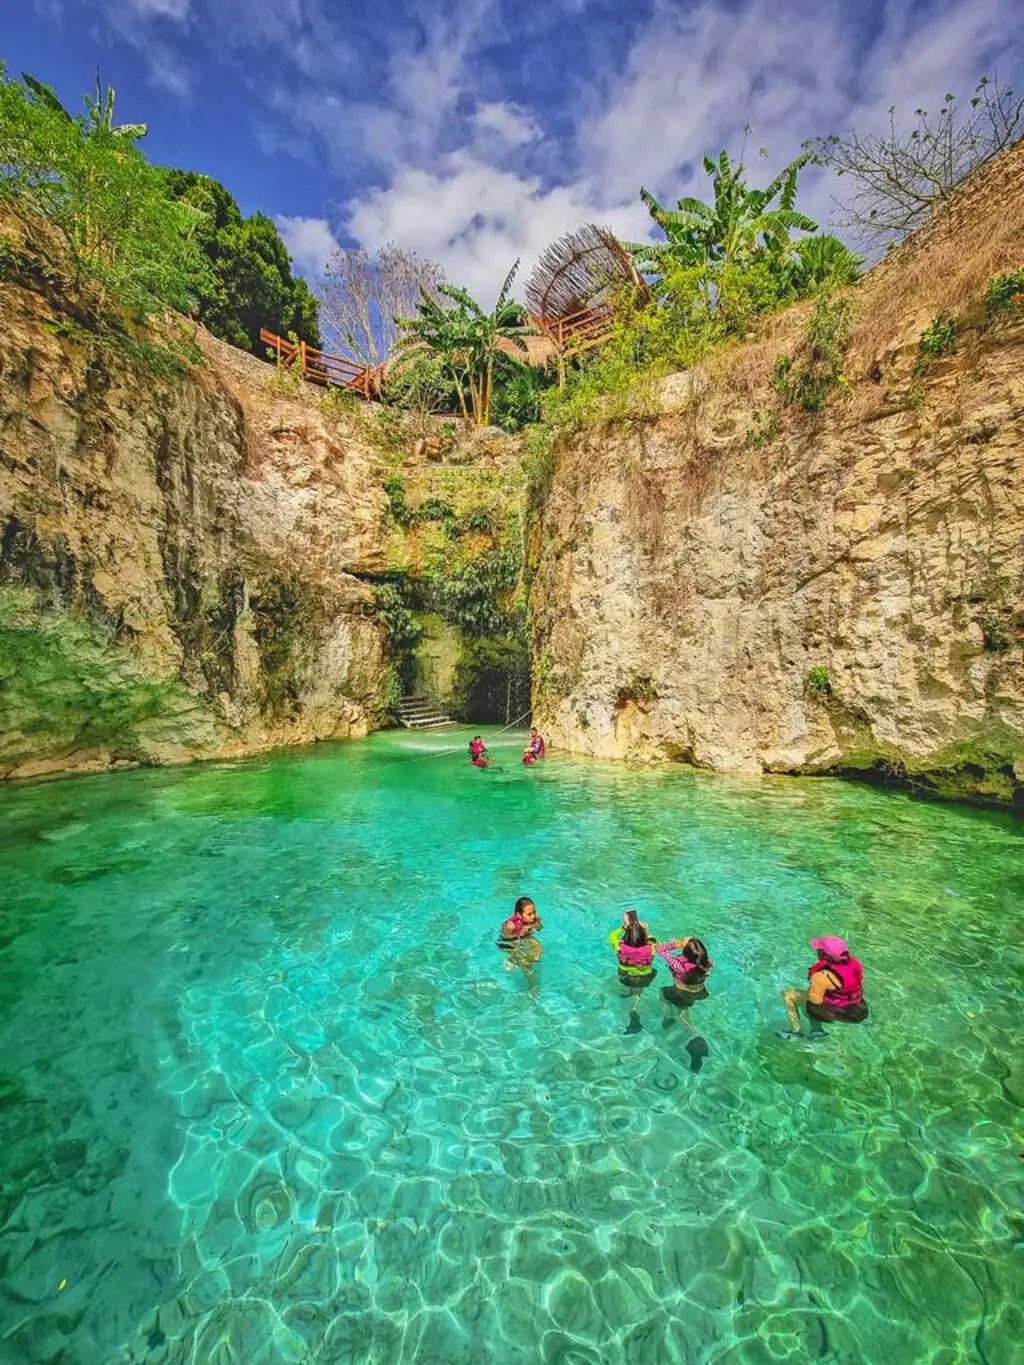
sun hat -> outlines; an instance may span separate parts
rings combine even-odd
[[[843,938],[833,935],[827,935],[822,937],[809,940],[809,944],[814,950],[822,953],[831,958],[841,958],[849,953],[848,945]]]

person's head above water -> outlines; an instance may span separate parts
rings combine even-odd
[[[710,961],[706,947],[700,939],[691,936],[684,945],[680,955],[699,968],[707,969]]]
[[[520,898],[515,902],[514,913],[522,918],[537,918],[537,910],[534,901],[530,898],[525,896]]]
[[[537,736],[538,732],[536,727],[531,727],[530,732],[531,736]]]
[[[639,921],[638,914],[635,909],[630,909],[625,912],[623,923],[622,943],[631,947],[642,947],[648,945],[650,938],[646,926]]]
[[[832,935],[828,935],[809,940],[810,947],[823,956],[835,961],[841,961],[849,957],[849,949],[845,940],[838,936]]]

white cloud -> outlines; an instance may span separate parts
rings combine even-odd
[[[447,276],[489,305],[514,259],[521,258],[520,290],[526,274],[544,247],[557,237],[587,221],[597,221],[627,238],[645,234],[650,219],[636,199],[617,204],[604,202],[583,184],[545,188],[539,179],[494,167],[468,151],[450,155],[439,169],[431,171],[410,167],[399,172],[388,186],[350,203],[347,227],[353,238],[372,251],[391,239],[441,263]]]
[[[475,129],[480,140],[487,141],[490,134],[507,147],[521,147],[537,140],[541,135],[540,126],[526,110],[508,101],[498,101],[482,104],[476,109],[473,119]]]
[[[636,38],[623,72],[595,91],[596,110],[581,117],[578,133],[582,159],[592,177],[622,197],[643,183],[654,190],[678,195],[704,191],[708,183],[699,159],[724,147],[738,153],[746,124],[752,125],[751,148],[768,145],[771,171],[798,154],[806,138],[879,122],[893,103],[911,112],[917,104],[937,101],[947,89],[970,90],[1001,49],[1012,54],[1014,38],[1007,30],[1008,8],[1016,0],[935,0],[929,7],[912,0],[883,0],[875,15],[882,23],[869,43],[847,0],[791,0],[781,8],[772,0],[747,0],[736,9],[707,0],[688,11],[660,1],[648,26]],[[833,183],[812,172],[805,177],[802,207],[826,220]]]
[[[319,275],[332,252],[338,249],[339,245],[325,218],[278,215],[274,221],[295,265],[303,274],[313,276]]]
[[[190,6],[190,0],[123,0],[123,8],[145,19],[159,17],[168,18],[179,22],[183,21],[188,17]]]
[[[798,153],[805,138],[881,121],[890,103],[908,111],[939,99],[948,88],[969,94],[977,77],[995,65],[1011,80],[1024,57],[1016,0],[848,0],[652,0],[648,6],[615,6],[611,0],[568,0],[515,18],[523,65],[515,72],[488,56],[511,37],[506,0],[404,0],[393,15],[380,5],[343,18],[332,0],[97,0],[142,36],[139,45],[160,83],[184,93],[188,75],[158,48],[174,22],[221,53],[232,53],[252,90],[257,138],[264,150],[287,151],[318,167],[331,220],[371,250],[390,238],[440,260],[450,277],[492,297],[513,258],[523,256],[523,275],[549,240],[587,220],[605,223],[628,237],[644,236],[651,224],[636,195],[642,183],[663,198],[710,191],[701,156],[726,148],[738,155],[747,123],[754,127],[747,153],[753,179],[762,180]],[[531,106],[522,103],[522,77],[533,57],[530,44],[551,42],[573,40],[574,64]],[[335,241],[326,218],[283,218],[294,255],[304,269],[320,263]],[[834,181],[811,167],[801,179],[801,207],[826,224]],[[763,168],[755,157],[762,143],[771,151]]]

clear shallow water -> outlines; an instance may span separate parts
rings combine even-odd
[[[525,773],[512,744],[505,772],[476,773],[458,757],[401,762],[447,740],[393,735],[245,764],[114,775],[0,792],[4,902],[0,926],[0,1362],[260,1365],[281,1362],[601,1362],[1019,1362],[1024,1325],[1024,1063],[1020,1041],[1024,947],[1024,829],[1008,820],[830,782],[752,782],[557,760]],[[606,936],[626,904],[636,904],[663,936],[699,931],[716,959],[710,998],[694,1010],[712,1050],[700,1075],[690,1074],[682,1028],[663,1030],[653,992],[643,1002],[644,1033],[628,1038]],[[844,932],[865,961],[872,1022],[806,1047],[779,1042],[779,987],[801,982],[810,933]],[[493,932],[521,892],[535,896],[546,924],[537,1001],[502,967]]]

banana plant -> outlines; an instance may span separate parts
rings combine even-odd
[[[449,284],[438,285],[438,294],[450,300],[453,306],[447,306],[424,291],[416,318],[398,321],[405,334],[399,345],[400,353],[424,346],[441,357],[455,387],[464,417],[472,415],[477,426],[489,426],[494,392],[495,370],[500,358],[515,364],[525,364],[528,357],[522,338],[535,332],[527,323],[525,309],[511,297],[511,289],[520,264],[518,259],[506,276],[493,309],[487,314],[465,289]]]
[[[705,156],[704,167],[713,180],[714,199],[710,204],[691,196],[678,199],[675,210],[666,208],[645,188],[640,194],[653,219],[665,234],[666,242],[632,244],[631,249],[642,268],[663,273],[668,266],[720,266],[723,286],[733,265],[763,251],[778,259],[788,254],[791,231],[815,232],[818,224],[794,208],[799,171],[809,160],[807,153],[789,164],[763,189],[748,189],[743,161],[733,164],[724,149],[717,160]]]
[[[100,71],[97,67],[95,96],[85,95],[84,100],[86,108],[85,133],[86,137],[101,133],[132,142],[139,140],[148,134],[148,125],[143,123],[115,125],[113,119],[116,93],[112,85],[103,90]],[[22,72],[22,80],[36,101],[71,123],[75,121],[52,87],[27,73]]]

